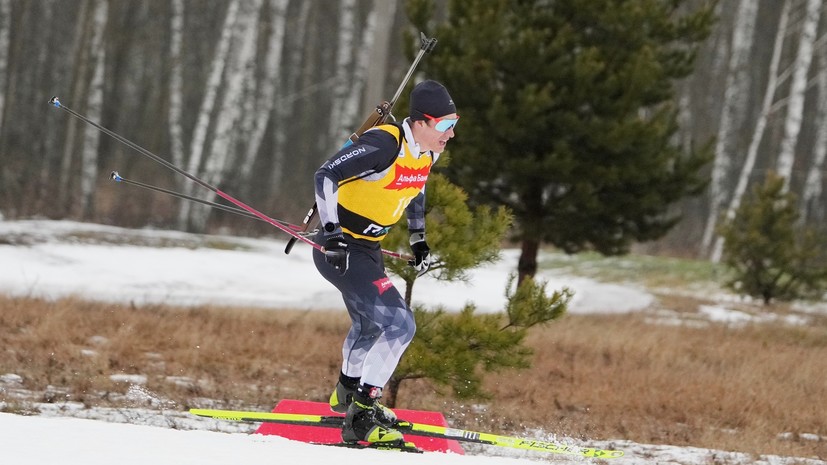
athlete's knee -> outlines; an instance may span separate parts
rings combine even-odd
[[[382,326],[382,332],[387,340],[392,341],[406,345],[412,340],[416,330],[416,326],[412,312],[408,309],[400,308],[398,312],[393,314],[391,318],[386,321]]]

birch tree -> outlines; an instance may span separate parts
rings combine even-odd
[[[53,199],[53,184],[50,180],[54,174],[54,167],[59,165],[60,151],[56,149],[56,118],[46,119],[41,127],[43,132],[39,140],[40,148],[34,149],[41,153],[40,166],[34,182],[37,186],[37,191],[35,195],[36,201],[33,206],[35,211],[46,211],[46,205]],[[54,65],[50,60],[50,47],[40,46],[38,51],[37,66],[38,76],[42,76],[45,82],[51,82],[62,74],[62,70],[56,71]],[[44,24],[50,24],[54,17],[55,1],[45,1],[41,3],[43,10],[41,17]],[[35,97],[35,101],[48,99],[47,85],[40,85],[42,92],[39,99]],[[43,39],[47,44],[55,33],[50,29]]]
[[[275,110],[275,123],[273,127],[273,147],[270,176],[270,184],[278,186],[282,178],[284,161],[287,139],[288,124],[291,116],[294,112],[295,104],[297,100],[298,87],[301,71],[301,64],[304,51],[299,47],[291,47],[288,57],[284,82],[276,88],[276,99],[278,103]],[[297,38],[299,43],[304,43],[309,29],[307,25],[310,14],[311,2],[301,1],[298,16],[295,21],[296,28],[302,35]]]
[[[183,125],[182,121],[183,109],[183,67],[181,51],[183,39],[184,0],[172,0],[170,5],[172,12],[170,20],[170,47],[169,114],[169,129],[170,133],[172,162],[177,166],[183,166],[184,156]]]
[[[784,125],[784,134],[778,156],[776,173],[787,181],[784,189],[789,189],[795,157],[795,150],[802,124],[805,100],[805,95],[808,85],[808,76],[813,55],[813,50],[822,7],[821,0],[806,0],[806,6],[805,15],[801,25],[801,30],[798,48],[792,68],[791,87],[787,105],[787,112]]]
[[[222,33],[215,51],[205,89],[190,147],[187,171],[191,173],[197,173],[201,165],[204,154],[207,136],[212,114],[226,64],[239,7],[239,0],[234,0],[229,4],[222,28]],[[179,228],[187,229],[190,217],[191,203],[186,201],[181,203],[178,220]],[[192,195],[194,188],[194,183],[184,183],[182,189],[186,195]]]
[[[367,111],[360,108],[361,98],[365,86],[369,64],[373,57],[376,30],[377,26],[378,16],[375,5],[371,9],[368,15],[366,24],[362,31],[362,36],[358,52],[356,56],[355,65],[349,91],[344,102],[341,118],[341,123],[346,132],[345,137],[349,136],[354,130],[353,126],[360,123],[357,117],[360,111]]]
[[[773,101],[780,79],[779,72],[781,57],[789,19],[790,7],[790,0],[785,0],[776,34],[766,87],[760,113],[758,117],[742,168],[730,202],[726,212],[726,217],[728,221],[732,219],[740,206],[741,200],[747,189],[750,175],[755,165],[760,144],[763,138],[768,119],[773,110]],[[714,263],[720,262],[723,253],[724,237],[717,235],[713,247],[710,258]]]
[[[707,251],[712,241],[720,211],[728,196],[727,181],[733,156],[732,147],[739,127],[746,117],[748,91],[750,84],[750,54],[754,41],[755,25],[759,3],[753,0],[740,0],[732,33],[732,43],[725,88],[723,108],[718,129],[710,187],[710,209],[702,239],[702,248]]]
[[[10,43],[9,39],[11,24],[11,7],[10,0],[0,0],[0,133],[2,133],[4,116],[6,84],[8,77],[8,63]]]
[[[355,0],[341,0],[339,7],[339,30],[336,41],[338,47],[335,68],[335,82],[332,94],[332,109],[330,113],[330,124],[329,137],[331,141],[342,140],[349,135],[348,129],[350,122],[343,120],[345,113],[344,107],[350,90],[353,62],[353,56],[355,44]]]
[[[87,117],[93,121],[100,121],[103,107],[103,86],[106,51],[103,39],[107,22],[108,10],[108,0],[97,0],[95,9],[93,24],[93,33],[88,52],[93,55],[94,62],[91,82],[89,86],[87,109]],[[78,205],[80,217],[84,219],[90,219],[93,213],[95,188],[98,176],[98,151],[101,132],[97,128],[87,125],[84,131],[83,148],[81,159],[80,198]]]
[[[364,99],[362,105],[365,112],[389,97],[385,96],[386,81],[392,32],[397,8],[397,1],[375,1],[372,13],[375,13],[375,24],[372,28],[373,42],[371,48],[370,59],[367,64],[367,74],[365,81]]]
[[[823,179],[822,172],[827,154],[827,46],[822,39],[827,39],[823,35],[817,48],[818,52],[817,94],[818,99],[815,123],[816,133],[813,145],[813,158],[809,167],[802,195],[800,217],[801,223],[806,223],[812,213],[817,221],[822,221],[824,217],[821,204],[819,200],[821,196],[823,187]]]
[[[215,136],[210,149],[209,155],[206,159],[202,177],[208,184],[216,185],[222,180],[228,163],[234,159],[232,146],[234,127],[241,118],[243,87],[247,73],[253,68],[252,64],[255,57],[258,18],[262,0],[245,0],[241,6],[238,19],[233,32],[235,46],[231,50],[226,71],[226,87],[223,91],[222,104],[215,117]],[[192,212],[192,227],[197,231],[203,231],[212,209],[202,208]],[[207,193],[207,200],[215,200],[215,193],[211,192]]]
[[[73,55],[75,65],[70,101],[80,101],[85,91],[85,80],[88,64],[88,57],[86,43],[88,35],[88,28],[92,26],[87,13],[91,0],[84,0],[81,5],[74,36]],[[78,123],[75,119],[68,119],[66,129],[66,134],[63,149],[58,180],[58,201],[61,210],[67,210],[71,202],[71,196],[69,191],[73,174],[71,170],[75,151]]]
[[[279,85],[277,78],[280,74],[284,45],[284,39],[286,24],[286,16],[289,0],[272,0],[271,4],[270,31],[267,53],[264,62],[264,76],[254,97],[253,108],[249,115],[250,129],[246,150],[240,163],[240,178],[246,185],[250,185],[249,181],[257,154],[260,150],[264,135],[275,104],[276,89]]]

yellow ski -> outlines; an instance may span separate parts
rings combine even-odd
[[[464,442],[484,444],[494,446],[537,451],[594,458],[607,459],[622,457],[625,452],[618,450],[609,450],[590,447],[586,447],[535,439],[530,439],[457,429],[441,426],[408,422],[401,419],[394,427],[404,434],[449,439]],[[344,418],[340,416],[327,416],[303,414],[239,411],[204,409],[191,409],[190,413],[199,416],[231,421],[250,422],[263,422],[337,428],[342,428]]]

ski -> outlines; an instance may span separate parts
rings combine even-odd
[[[608,459],[622,457],[625,452],[618,450],[612,450],[589,447],[584,447],[543,440],[531,439],[458,429],[441,426],[408,422],[400,419],[395,427],[399,431],[405,434],[428,437],[432,437],[493,446],[545,452],[557,454],[573,455],[592,458]],[[248,422],[263,422],[335,428],[342,429],[344,416],[328,416],[305,414],[238,411],[206,409],[190,409],[190,413],[199,416],[231,421]]]

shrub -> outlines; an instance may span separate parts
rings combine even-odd
[[[458,314],[447,313],[442,310],[428,311],[422,308],[416,308],[417,334],[390,381],[385,394],[389,406],[395,403],[400,385],[403,381],[413,379],[428,379],[437,391],[446,386],[458,398],[485,398],[489,396],[482,388],[484,374],[512,368],[521,369],[530,367],[531,349],[524,343],[529,328],[543,325],[564,315],[573,292],[566,288],[555,292],[550,296],[546,296],[546,283],[538,283],[531,279],[524,280],[513,294],[510,290],[515,279],[513,274],[508,281],[506,294],[507,300],[505,312],[481,315],[475,314],[475,307],[469,304]]]
[[[795,206],[795,196],[785,189],[785,179],[771,174],[763,185],[756,187],[737,210],[733,218],[722,225],[721,232],[725,242],[723,253],[723,261],[733,272],[733,277],[726,284],[735,291],[745,295],[762,298],[765,305],[774,300],[791,300],[808,297],[820,297],[824,292],[827,279],[826,255],[823,247],[824,237],[813,229],[797,225],[799,216]]]

